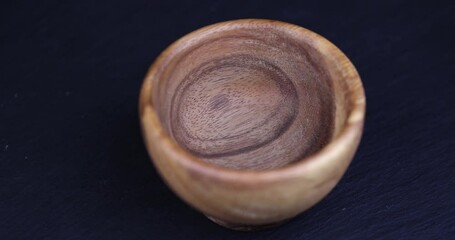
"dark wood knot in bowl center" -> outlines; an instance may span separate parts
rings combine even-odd
[[[321,54],[300,39],[274,28],[264,29],[253,29],[238,29],[210,34],[175,57],[169,69],[163,69],[163,79],[155,96],[160,108],[160,118],[175,141],[192,154],[210,163],[237,169],[267,169],[280,167],[299,160],[319,150],[330,141],[333,132],[335,107],[332,83]]]
[[[217,158],[230,156],[256,149],[272,141],[281,135],[293,122],[298,111],[298,96],[294,85],[280,69],[265,61],[246,55],[241,55],[213,60],[198,67],[182,81],[175,94],[172,104],[172,126],[174,137],[190,151],[194,154],[207,158]]]

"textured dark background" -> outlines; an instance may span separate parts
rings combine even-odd
[[[24,1],[13,0],[0,2],[0,239],[310,239],[455,239],[455,60],[454,56],[455,4],[451,1],[429,1],[422,3],[415,1],[379,1],[375,3],[336,1],[330,3],[318,1],[275,2],[255,1],[91,1]],[[353,163],[340,183],[329,196],[313,208],[282,227],[263,232],[245,233],[230,231],[216,225],[178,199],[164,184],[150,163],[141,139],[137,114],[137,100],[142,79],[152,61],[169,44],[186,33],[212,23],[239,18],[270,18],[302,25],[326,37],[342,49],[358,68],[364,83],[368,105],[364,137]]]

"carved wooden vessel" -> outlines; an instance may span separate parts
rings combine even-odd
[[[156,168],[169,186],[183,199],[221,225],[238,230],[252,230],[273,225],[293,217],[317,203],[335,186],[351,161],[359,143],[363,127],[365,111],[365,97],[360,78],[353,65],[343,53],[326,39],[304,28],[286,23],[268,20],[246,19],[215,24],[190,33],[173,44],[158,57],[145,78],[140,97],[140,115],[145,142]]]

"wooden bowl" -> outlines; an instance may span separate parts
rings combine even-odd
[[[353,65],[341,51],[326,39],[302,27],[282,22],[267,20],[248,19],[224,22],[208,26],[184,36],[164,51],[153,64],[145,78],[140,95],[140,117],[146,146],[158,171],[167,183],[181,198],[217,223],[238,230],[252,230],[275,225],[293,217],[317,203],[337,184],[351,161],[360,141],[365,113],[365,98],[361,80]]]

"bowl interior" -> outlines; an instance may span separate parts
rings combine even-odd
[[[236,25],[214,27],[200,31],[180,40],[167,54],[157,68],[156,78],[153,82],[153,102],[161,122],[167,132],[180,146],[201,159],[210,163],[230,168],[255,170],[277,168],[301,160],[323,148],[336,135],[335,124],[343,114],[337,114],[335,86],[336,81],[324,56],[302,32],[297,32],[271,24],[238,24]]]

